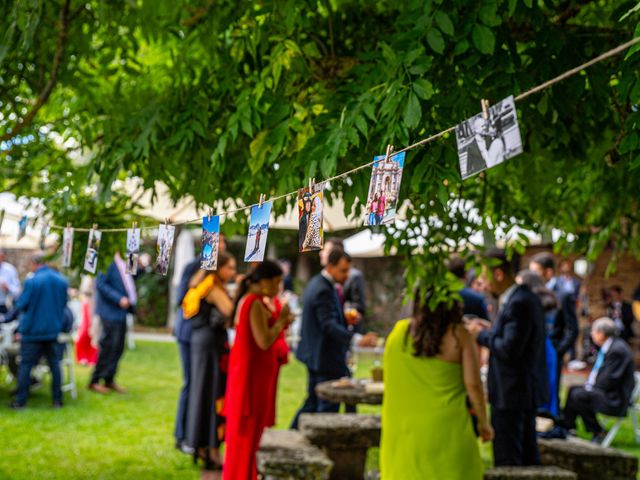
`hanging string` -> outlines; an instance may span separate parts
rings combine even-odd
[[[546,89],[578,73],[587,68],[619,54],[634,45],[640,43],[640,35],[629,41],[614,48],[586,62],[524,92],[513,99],[517,102]],[[427,144],[445,136],[455,131],[456,125],[419,141],[393,153],[392,157],[396,155],[416,148]],[[325,183],[342,179],[361,170],[371,167],[377,161],[372,161],[354,168],[348,171],[326,179],[319,183]],[[252,204],[215,214],[221,216],[227,216],[250,209],[258,205],[258,203]],[[274,202],[294,196],[298,194],[298,189],[291,192],[273,197],[266,200],[269,202]],[[178,226],[192,224],[199,224],[202,220],[202,216],[198,218],[181,222],[169,223],[169,225]],[[101,229],[102,232],[126,232],[129,228],[112,228],[110,229]],[[77,232],[88,232],[92,230],[91,228],[73,228]],[[50,229],[55,229],[62,230],[66,227],[55,225],[50,225]],[[156,225],[151,227],[138,227],[142,230],[152,230],[157,228]]]

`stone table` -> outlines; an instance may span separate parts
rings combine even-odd
[[[362,479],[364,475],[368,448],[379,445],[381,432],[380,417],[376,415],[350,414],[341,414],[330,413],[326,414],[301,414],[299,426],[302,433],[311,443],[321,448],[329,457],[334,465],[331,475],[331,480]]]
[[[264,480],[328,480],[334,463],[318,448],[312,445],[300,432],[293,430],[268,430],[264,431],[256,458],[258,471]]]
[[[365,391],[365,381],[354,379],[349,386],[338,386],[336,381],[331,381],[319,383],[315,389],[317,396],[323,400],[338,403],[344,403],[348,405],[366,404],[375,405],[382,405],[383,393],[369,393]]]
[[[610,448],[605,448],[587,441],[575,438],[571,438],[567,440],[549,440],[539,439],[538,442],[543,465],[553,465],[576,473],[578,480],[635,480],[638,470],[638,458],[633,455]]]

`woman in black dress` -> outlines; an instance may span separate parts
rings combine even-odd
[[[228,353],[228,347],[226,327],[233,308],[233,303],[223,286],[236,276],[236,260],[227,252],[220,252],[218,258],[218,269],[214,272],[197,271],[191,281],[190,288],[196,287],[209,276],[213,274],[213,285],[209,292],[201,301],[199,313],[191,319],[193,329],[191,339],[191,371],[189,401],[187,412],[186,444],[194,449],[194,462],[202,458],[207,470],[222,466],[222,462],[219,451],[220,446],[224,438],[224,419],[221,414],[226,385],[226,365]]]

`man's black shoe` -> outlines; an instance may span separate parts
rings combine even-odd
[[[9,406],[12,409],[17,411],[18,410],[22,410],[26,408],[26,404],[23,404],[16,401],[12,401]]]
[[[63,407],[63,403],[60,401],[54,401],[52,405],[53,408],[55,409],[59,409]]]

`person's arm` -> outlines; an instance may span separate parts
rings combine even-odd
[[[485,330],[478,333],[477,337],[477,341],[480,345],[488,348],[492,354],[505,361],[512,361],[521,357],[525,351],[525,347],[529,340],[532,328],[532,322],[529,302],[513,302],[510,307],[510,317],[503,320],[503,332],[499,335],[495,330],[489,331]]]
[[[195,288],[204,278],[207,274],[208,272],[204,270],[199,269],[191,277],[188,284],[188,288]]]
[[[346,326],[341,323],[337,307],[337,303],[334,297],[335,293],[327,288],[322,290],[315,302],[314,308],[316,317],[321,331],[336,342],[341,344],[348,345],[351,341],[354,334],[347,330]]]
[[[112,303],[119,306],[122,298],[128,298],[119,292],[111,286],[108,282],[108,278],[112,273],[112,267],[116,268],[112,264],[109,268],[106,275],[104,274],[99,274],[96,283],[96,287],[99,292]]]
[[[574,345],[579,333],[578,322],[576,312],[576,301],[574,295],[565,295],[562,299],[561,312],[563,316],[565,325],[564,326],[564,334],[556,349],[559,355],[562,356]]]
[[[31,281],[25,282],[23,291],[17,299],[14,305],[14,310],[22,312],[26,311],[27,305],[31,302],[32,292]]]
[[[250,308],[249,319],[252,334],[257,345],[263,350],[268,350],[276,340],[283,329],[289,324],[290,318],[290,313],[288,307],[283,307],[279,317],[275,323],[270,328],[268,322],[271,314],[260,302],[254,301]]]
[[[11,268],[8,280],[7,285],[9,293],[11,294],[13,298],[17,298],[20,294],[20,290],[21,290],[19,278],[17,270],[15,268]]]
[[[233,302],[229,297],[225,290],[221,287],[216,285],[209,293],[207,297],[207,302],[215,305],[222,314],[226,317],[230,317],[233,312],[234,306]]]
[[[484,390],[480,375],[478,360],[478,350],[475,342],[473,338],[463,327],[458,327],[455,335],[460,339],[462,348],[463,381],[473,409],[478,421],[479,432],[484,441],[488,441],[492,439],[493,435],[491,427],[488,421]]]
[[[611,350],[605,357],[604,364],[596,379],[596,385],[597,387],[606,391],[614,389],[620,385],[620,381],[623,377],[626,369],[626,358],[624,354],[616,350]]]

